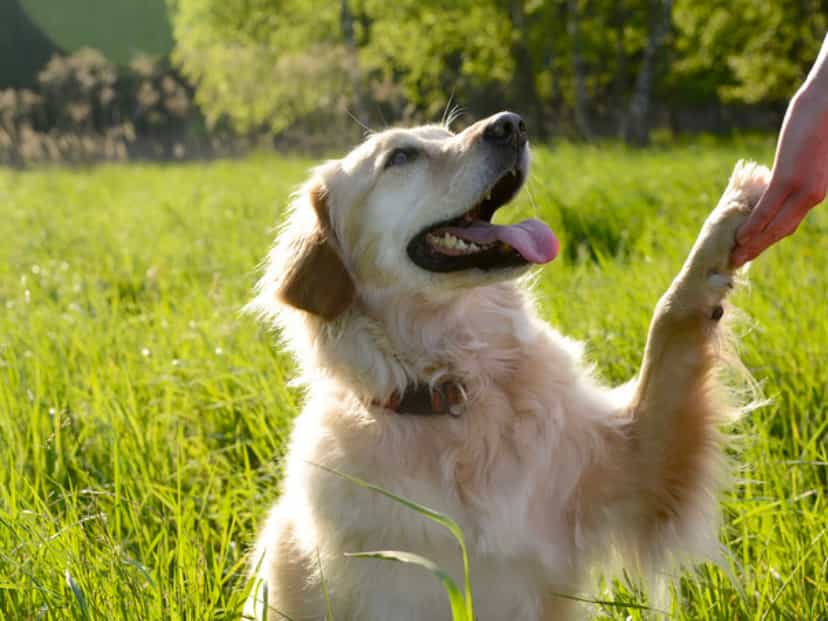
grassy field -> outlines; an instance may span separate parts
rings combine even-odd
[[[286,387],[292,364],[273,347],[273,338],[238,310],[246,302],[288,191],[301,180],[310,161],[258,155],[241,161],[167,166],[104,166],[88,170],[0,171],[0,619],[231,619],[239,614],[244,589],[244,553],[277,492],[280,454],[301,396]],[[682,599],[671,612],[680,619],[828,619],[828,415],[826,356],[828,352],[828,208],[817,209],[795,238],[764,255],[751,269],[752,288],[739,293],[736,303],[754,319],[744,330],[742,357],[773,401],[741,422],[739,485],[723,499],[728,522],[720,534],[729,551],[729,572],[708,565],[682,579]],[[772,142],[758,139],[667,146],[643,152],[562,145],[553,150],[537,150],[529,191],[499,218],[511,220],[535,211],[552,224],[565,246],[562,257],[542,271],[538,286],[544,315],[563,331],[584,340],[607,381],[620,382],[636,372],[651,308],[678,268],[707,211],[713,206],[737,157],[771,158]],[[595,604],[585,608],[597,618],[639,619],[640,611]],[[605,596],[597,588],[584,596]]]

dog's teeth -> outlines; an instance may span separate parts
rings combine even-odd
[[[445,234],[438,236],[430,234],[428,238],[429,243],[430,243],[434,246],[449,248],[452,247],[452,241],[453,237],[449,234]]]
[[[491,192],[487,192],[485,196],[485,200],[490,200],[491,198]]]
[[[438,240],[440,245],[447,248],[452,248],[456,247],[458,240],[457,238],[450,234],[446,233]]]
[[[446,232],[439,235],[429,234],[427,239],[432,246],[452,250],[462,251],[466,253],[478,252],[482,249],[480,245],[462,239]],[[490,247],[492,244],[484,244],[484,247]]]

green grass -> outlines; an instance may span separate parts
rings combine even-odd
[[[243,600],[245,551],[277,492],[280,456],[301,396],[286,387],[292,363],[274,348],[271,336],[238,310],[246,302],[288,191],[301,180],[310,161],[258,156],[239,161],[169,166],[105,166],[88,170],[0,171],[0,617],[12,619],[208,619],[237,617]],[[708,566],[682,580],[683,603],[673,611],[681,619],[828,619],[828,465],[826,399],[828,342],[828,208],[817,208],[796,236],[768,252],[751,268],[752,287],[736,297],[755,322],[743,337],[743,358],[774,401],[741,422],[740,485],[723,500],[728,521],[722,532],[735,585],[722,570]],[[768,139],[736,142],[693,143],[633,153],[619,147],[561,147],[537,152],[529,191],[502,219],[536,211],[553,225],[566,247],[563,257],[540,272],[538,291],[544,316],[566,333],[587,341],[589,354],[609,382],[625,381],[637,368],[652,306],[677,270],[704,217],[715,202],[737,157],[770,159],[772,144]],[[586,605],[598,618],[640,618],[640,609]],[[597,589],[584,595],[609,599]]]

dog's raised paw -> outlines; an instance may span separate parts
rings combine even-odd
[[[737,230],[749,216],[768,184],[770,172],[766,167],[753,162],[739,161],[736,165],[725,190],[718,204],[705,221],[689,259],[692,268],[705,274],[715,274],[724,278],[729,277],[733,270],[730,265],[730,256],[735,243]],[[715,287],[720,283],[716,280],[709,283]]]
[[[701,311],[704,316],[714,321],[720,320],[724,312],[722,304],[726,296],[734,287],[735,275],[730,263],[730,256],[735,243],[737,230],[747,218],[766,188],[771,172],[765,167],[752,162],[739,161],[735,167],[728,184],[718,204],[705,221],[681,274],[674,284],[676,307],[695,312]]]
[[[745,215],[750,213],[766,189],[770,178],[770,170],[765,166],[752,161],[739,160],[735,166],[727,186],[714,212],[724,212],[737,211]]]

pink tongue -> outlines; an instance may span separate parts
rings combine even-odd
[[[482,222],[475,223],[468,227],[451,227],[444,230],[466,241],[485,244],[497,241],[504,242],[519,252],[524,259],[532,263],[547,263],[557,256],[559,248],[559,242],[547,225],[542,221],[535,219],[529,219],[517,224],[505,226]]]

